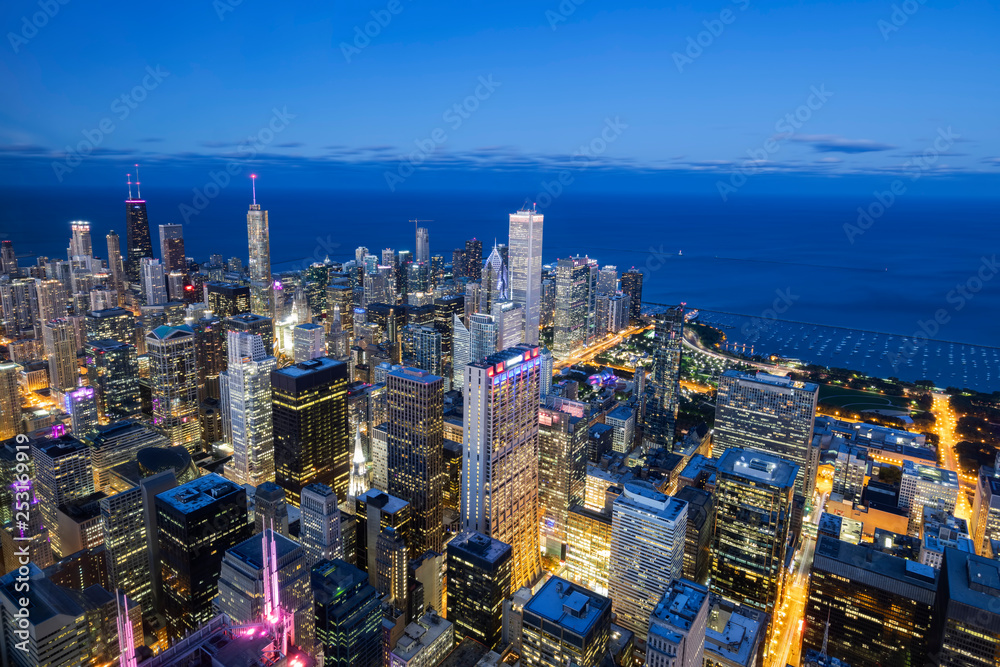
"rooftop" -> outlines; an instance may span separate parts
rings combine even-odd
[[[762,640],[767,622],[767,614],[761,611],[751,609],[726,602],[720,598],[712,597],[705,634],[705,646],[706,658],[715,659],[715,655],[731,664],[750,666],[755,660],[757,647]]]
[[[975,624],[983,627],[986,621],[1000,625],[1000,616],[997,612],[997,603],[1000,593],[1000,562],[948,547],[945,552],[944,563],[941,567],[947,576],[949,601],[986,613],[976,615],[981,621]]]
[[[788,488],[794,485],[799,466],[782,458],[759,451],[734,448],[726,451],[717,464],[718,473],[727,473],[753,481],[762,482],[781,488]]]
[[[809,392],[818,392],[818,384],[795,381],[786,376],[773,375],[765,372],[758,372],[755,374],[744,373],[731,369],[722,373],[723,377],[737,378],[744,382],[750,382],[778,387],[803,390]]]
[[[621,405],[605,415],[607,419],[613,419],[621,421],[626,421],[632,417],[634,413],[633,409],[626,405]]]
[[[265,533],[269,535],[273,533],[277,555],[279,560],[297,550],[302,550],[301,545],[279,533],[268,530],[263,533],[259,533],[228,550],[227,552],[253,568],[259,570],[263,570],[263,537]]]
[[[933,604],[937,585],[937,572],[931,567],[915,561],[888,554],[865,545],[856,545],[821,534],[817,543],[813,568],[840,576],[853,582],[857,585],[880,590],[886,590],[924,604]]]
[[[373,487],[357,497],[357,501],[362,502],[379,508],[384,512],[388,514],[393,514],[399,511],[410,503],[397,497],[393,496]]]
[[[156,498],[170,505],[184,513],[189,513],[203,508],[221,499],[242,491],[242,487],[216,474],[212,473],[198,478],[157,495]]]
[[[418,653],[435,642],[452,627],[452,623],[442,618],[435,612],[431,611],[426,613],[416,622],[409,623],[404,630],[403,636],[399,638],[395,647],[392,651],[393,654],[405,661],[409,661]]]
[[[647,482],[639,481],[629,481],[624,484],[624,493],[615,500],[615,504],[628,504],[642,507],[653,512],[663,519],[670,521],[678,520],[682,513],[686,513],[687,502],[677,498],[668,496],[657,491],[653,485]]]
[[[690,629],[699,612],[709,597],[708,589],[694,582],[683,579],[673,581],[654,609],[653,616],[672,627],[685,632]]]
[[[477,556],[491,563],[499,561],[512,552],[512,547],[505,543],[475,531],[465,531],[460,533],[448,543],[448,551],[458,549]]]
[[[610,599],[571,583],[558,577],[551,577],[524,607],[525,623],[529,623],[528,612],[532,613],[550,622],[554,623],[579,635],[584,636],[594,627],[602,615],[610,611]]]

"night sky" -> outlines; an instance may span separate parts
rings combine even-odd
[[[183,185],[188,177],[203,182],[206,163],[250,158],[276,180],[310,179],[310,166],[373,166],[373,185],[402,168],[490,171],[559,167],[575,160],[617,171],[730,172],[736,166],[774,173],[832,176],[918,170],[925,175],[1000,174],[1000,49],[1000,8],[986,1],[768,2],[722,0],[678,5],[577,0],[542,2],[421,2],[417,0],[269,3],[255,0],[143,3],[8,0],[3,6],[4,45],[0,49],[0,171],[6,185],[81,185],[123,175],[133,161],[164,167],[159,178]],[[75,150],[89,153],[75,163]]]

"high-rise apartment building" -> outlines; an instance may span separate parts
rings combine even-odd
[[[49,385],[51,389],[60,393],[69,391],[76,387],[77,383],[76,337],[72,323],[66,319],[57,319],[44,322],[42,329],[43,344],[49,370]]]
[[[155,498],[158,549],[168,637],[175,640],[196,629],[214,615],[213,602],[218,592],[218,581],[225,552],[251,537],[251,524],[248,519],[246,490],[216,474],[208,474],[159,494]]]
[[[271,375],[273,411],[276,482],[286,490],[289,502],[299,507],[301,488],[317,481],[332,487],[340,501],[346,500],[348,490],[351,452],[347,400],[348,369],[346,364],[326,357],[316,359],[273,371]]]
[[[733,448],[726,450],[717,464],[716,517],[712,548],[712,591],[740,604],[745,604],[773,614],[775,605],[781,599],[783,574],[790,535],[793,497],[798,467],[795,463],[757,450]]]
[[[121,343],[136,344],[136,332],[135,317],[131,311],[118,307],[88,311],[84,318],[84,323],[87,341],[108,340],[114,340]]]
[[[629,318],[630,324],[635,325],[640,323],[641,317],[642,292],[643,280],[643,273],[633,268],[621,275],[621,291],[625,294],[629,296]]]
[[[524,344],[500,352],[466,366],[464,389],[464,406],[462,520],[464,530],[478,531],[511,545],[513,553],[512,591],[534,582],[540,572],[538,513],[538,484],[539,376],[540,372],[539,347]]]
[[[653,363],[651,378],[646,390],[645,419],[643,423],[643,442],[648,447],[665,447],[672,450],[674,444],[680,392],[680,371],[684,316],[684,306],[676,306],[656,315],[655,321]]]
[[[140,272],[144,299],[147,306],[163,305],[169,301],[165,267],[158,259],[144,258],[140,262]]]
[[[159,228],[160,246],[160,258],[167,272],[178,271],[185,271],[187,267],[183,234],[183,226],[179,224],[160,224]]]
[[[388,406],[389,413],[387,433],[389,493],[410,503],[412,510],[412,520],[408,539],[412,557],[416,558],[428,550],[442,552],[443,536],[443,488],[446,475],[443,464],[443,405],[444,379],[419,369],[405,368],[387,374]]]
[[[336,494],[330,486],[313,482],[302,488],[300,499],[300,538],[310,566],[324,560],[334,560],[345,557],[341,534],[341,516]]]
[[[415,262],[430,263],[429,238],[429,232],[427,228],[419,227],[416,230]]]
[[[239,484],[259,485],[274,480],[275,472],[271,385],[271,374],[277,367],[277,360],[267,352],[260,336],[243,332],[229,331],[227,340],[228,360],[227,370],[220,374],[220,383],[223,429],[226,439],[233,447],[233,458],[227,469],[227,477]]]
[[[509,215],[509,252],[508,263],[511,279],[511,299],[523,308],[525,320],[525,343],[530,344],[538,344],[540,320],[541,275],[544,216],[535,210],[522,209]]]
[[[818,385],[760,372],[754,375],[728,369],[721,375],[717,400],[715,430],[713,436],[713,451],[717,457],[730,448],[745,448],[771,453],[796,464],[798,469],[795,485],[796,496],[810,499],[814,490],[818,452],[813,446],[813,431],[818,395]]]
[[[111,274],[111,287],[116,293],[116,306],[123,306],[125,302],[124,300],[125,282],[126,278],[121,250],[120,237],[113,229],[106,236],[108,258],[107,259],[108,267]]]
[[[687,518],[687,503],[660,493],[648,482],[636,481],[625,483],[622,494],[613,502],[609,590],[618,624],[634,632],[637,637],[646,638],[650,616],[654,606],[674,580],[680,578],[682,574]]]
[[[160,326],[146,334],[146,343],[149,356],[149,374],[152,397],[153,424],[167,436],[173,445],[184,446],[192,455],[201,448],[200,437],[197,364],[194,332],[189,325],[174,326]]]
[[[471,637],[490,648],[496,647],[501,641],[503,621],[503,602],[512,593],[513,555],[510,545],[475,531],[463,531],[450,541],[447,550],[448,574],[448,591],[447,600],[448,618],[455,626],[457,635]]]
[[[551,577],[522,608],[522,641],[524,664],[528,666],[561,667],[572,664],[581,667],[596,667],[603,665],[609,642],[612,608],[610,599],[558,577]]]
[[[65,394],[65,406],[71,417],[71,429],[74,435],[81,437],[87,434],[90,430],[98,425],[99,420],[96,393],[94,387],[79,387]]]
[[[610,547],[612,535],[612,517],[610,512],[590,510],[579,504],[573,506],[567,514],[566,576],[572,581],[603,595],[607,595],[609,585]]]

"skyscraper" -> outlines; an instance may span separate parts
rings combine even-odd
[[[247,217],[249,248],[249,275],[251,287],[251,310],[255,314],[271,318],[275,316],[272,281],[269,241],[268,212],[263,210],[256,202],[254,189],[254,197],[248,211]]]
[[[479,302],[474,312],[490,313],[495,302],[507,301],[511,299],[510,280],[509,269],[500,254],[495,244],[485,263],[482,265],[480,274],[473,277],[480,280],[480,291]]]
[[[934,624],[930,635],[935,638],[940,637],[939,665],[943,667],[963,667],[971,665],[986,667],[995,663],[1000,647],[1000,610],[995,602],[1000,596],[1000,573],[995,560],[954,549],[947,549],[938,585]]]
[[[308,322],[294,326],[293,343],[293,355],[295,363],[299,363],[326,355],[326,344],[324,327]]]
[[[126,277],[121,252],[119,235],[112,229],[106,236],[108,260],[107,260],[111,276],[111,287],[116,293],[117,300],[116,305],[123,306],[125,302],[124,297],[125,283]]]
[[[977,553],[982,555],[989,553],[988,546],[992,540],[1000,540],[1000,467],[982,466],[979,472],[970,528]]]
[[[76,339],[73,326],[66,318],[46,321],[42,327],[44,350],[48,363],[50,388],[58,392],[65,392],[77,387]]]
[[[416,230],[415,262],[430,263],[429,238],[429,232],[427,228],[419,227]]]
[[[71,228],[72,235],[67,255],[69,259],[80,258],[93,258],[93,252],[90,229],[90,223],[85,221],[71,221]]]
[[[183,233],[183,226],[179,224],[160,224],[159,228],[160,244],[160,256],[166,272],[179,271],[186,271],[186,263]]]
[[[136,332],[135,317],[131,311],[118,307],[99,310],[92,310],[86,313],[84,323],[87,341],[112,340],[122,343],[135,344]]]
[[[323,647],[326,667],[379,667],[382,663],[382,612],[377,590],[369,582],[369,577],[362,571],[343,560],[322,561],[314,566],[311,573],[311,581],[315,599],[316,638]]]
[[[612,509],[612,528],[609,579],[609,592],[619,624],[635,633],[637,637],[646,638],[650,615],[656,603],[667,590],[671,583],[682,575],[687,517],[687,506],[685,502],[660,493],[648,482],[637,481],[625,483],[623,492],[614,502]]]
[[[166,304],[168,300],[165,266],[159,260],[150,258],[143,258],[140,262],[141,276],[145,305],[149,306]]]
[[[273,321],[271,318],[253,313],[245,313],[226,318],[222,323],[226,330],[235,331],[243,331],[259,335],[262,339],[266,350],[270,351],[274,349],[274,336]]]
[[[12,240],[3,240],[0,244],[0,274],[6,274],[13,278],[19,277],[20,273],[16,256]]]
[[[395,528],[388,526],[383,529],[379,535],[374,546],[375,556],[375,572],[369,572],[370,578],[384,601],[403,611],[408,609],[408,575],[409,549],[403,537]]]
[[[610,633],[612,606],[610,599],[557,577],[551,577],[523,607],[522,647],[526,666],[559,667],[572,664],[581,667],[597,667],[604,664]],[[653,667],[659,663],[648,663]]]
[[[558,260],[557,265],[556,292],[556,304],[553,351],[557,357],[568,357],[573,351],[587,344],[591,277],[591,266],[587,258],[577,256]]]
[[[793,495],[798,466],[794,463],[764,452],[732,448],[723,454],[717,466],[716,517],[712,548],[712,591],[740,604],[745,604],[773,614],[782,593],[781,587],[786,551],[789,546]]]
[[[124,263],[125,275],[127,280],[132,283],[138,283],[140,279],[140,263],[143,258],[152,258],[153,256],[149,224],[147,216],[146,201],[141,198],[141,193],[136,199],[132,199],[130,185],[129,198],[125,201],[126,207],[126,230],[127,256]]]
[[[223,429],[227,440],[233,447],[233,458],[227,469],[227,477],[239,484],[248,484],[256,487],[275,478],[275,469],[272,414],[271,374],[276,368],[278,361],[265,350],[261,337],[250,333],[230,331],[227,336],[228,367],[220,376]]]
[[[478,274],[477,272],[483,263],[482,250],[483,250],[482,241],[475,238],[466,241],[464,253],[464,269],[461,275],[475,281]],[[460,276],[456,267],[456,278]]]
[[[464,530],[478,531],[511,545],[513,550],[512,591],[534,582],[540,571],[538,515],[539,398],[539,347],[523,344],[466,365],[464,407],[462,519]]]
[[[194,331],[187,325],[173,327],[161,326],[148,333],[146,337],[146,343],[149,356],[149,367],[152,402],[153,424],[169,438],[172,445],[184,446],[193,455],[200,449],[200,426],[198,416],[198,380]]]
[[[621,291],[629,296],[629,318],[630,324],[635,325],[640,323],[641,316],[643,273],[633,268],[621,275]]]
[[[45,526],[49,527],[52,548],[56,561],[68,555],[64,550],[57,520],[57,510],[59,506],[88,496],[95,492],[94,479],[89,448],[77,438],[66,435],[61,437],[31,443],[31,454],[35,469],[35,489],[39,502],[33,511],[40,511]]]
[[[541,278],[543,227],[543,215],[533,210],[522,209],[509,216],[509,267],[511,279],[511,299],[523,307],[525,320],[525,342],[535,346],[538,342],[540,319]]]
[[[502,606],[504,601],[517,587],[512,588],[513,566],[512,550],[510,545],[475,531],[463,531],[449,542],[447,550],[448,574],[448,593],[447,597],[448,619],[455,624],[456,635],[472,637],[487,647],[494,648],[500,643],[502,635],[503,613]]]
[[[452,319],[452,387],[457,390],[464,387],[465,367],[471,360],[471,333],[458,314],[453,314]]]
[[[95,388],[89,387],[79,387],[66,393],[66,402],[65,406],[71,417],[71,429],[75,436],[81,437],[87,434],[90,430],[98,425],[98,408]]]
[[[389,418],[387,432],[389,493],[410,503],[412,510],[411,530],[408,539],[412,557],[416,558],[428,550],[442,552],[443,532],[443,489],[445,474],[443,463],[443,378],[422,370],[406,367],[388,374],[387,381]]]
[[[300,540],[306,553],[310,567],[323,560],[334,560],[345,557],[341,534],[341,514],[337,501],[337,497],[332,488],[325,484],[311,483],[302,488],[300,499]]]
[[[0,441],[15,437],[20,430],[21,406],[21,397],[19,379],[20,372],[22,368],[20,365],[10,362],[0,362]]]
[[[251,537],[251,524],[248,519],[246,490],[216,474],[209,474],[161,493],[155,497],[155,510],[157,517],[157,535],[168,637],[175,640],[196,629],[214,615],[213,602],[218,592],[218,581],[225,551]]]
[[[548,554],[560,560],[566,560],[567,528],[568,515],[572,504],[583,504],[585,495],[588,435],[587,420],[582,417],[587,405],[558,397],[543,398],[539,411],[539,500],[542,546]]]
[[[818,449],[813,447],[813,432],[818,396],[818,385],[760,372],[754,375],[728,369],[721,375],[716,403],[716,420],[713,438],[713,449],[715,456],[720,456],[729,448],[738,447],[771,453],[796,464],[798,469],[795,485],[797,500],[796,516],[800,516],[804,500],[812,497],[819,454]]]
[[[672,448],[675,440],[676,420],[679,407],[681,354],[683,334],[684,310],[682,305],[658,314],[655,321],[655,345],[653,355],[652,377],[647,388],[645,420],[643,426],[643,441],[646,446]]]
[[[273,371],[271,375],[273,410],[276,482],[286,490],[289,502],[299,507],[301,489],[308,484],[316,482],[332,486],[340,501],[346,500],[349,480],[351,450],[347,402],[348,373],[346,364],[326,357],[316,359]]]
[[[709,592],[707,588],[691,581],[680,579],[673,582],[657,603],[650,617],[650,625],[647,646],[647,664],[651,667],[663,665],[674,667],[702,667],[705,663],[704,647],[709,605]],[[735,643],[737,634],[730,638]]]

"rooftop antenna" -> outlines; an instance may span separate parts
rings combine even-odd
[[[127,179],[129,196],[129,200],[132,200],[131,187],[131,175],[129,172],[127,175]]]
[[[255,174],[251,174],[252,183],[253,199],[253,204],[256,205],[255,186],[255,182],[256,176]]]
[[[136,171],[136,176],[137,196],[141,201],[141,191],[138,170],[139,165],[135,163]]]

